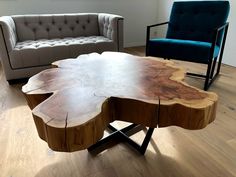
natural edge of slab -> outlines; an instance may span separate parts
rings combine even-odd
[[[50,126],[50,122],[45,123],[41,118],[33,114],[34,121],[38,132],[39,137],[48,143],[48,145],[52,150],[64,152],[72,152],[85,149],[96,143],[97,141],[103,137],[104,130],[105,130],[109,123],[110,115],[110,109],[108,108],[109,104],[107,99],[102,105],[101,112],[96,116],[92,119],[89,120],[89,121],[78,126],[70,127],[66,127],[66,123],[65,121],[65,126],[64,128],[60,128],[52,126]]]
[[[170,100],[161,99],[153,101],[153,100],[125,98],[119,97],[113,97],[113,96],[104,98],[100,107],[95,111],[96,115],[92,117],[87,121],[75,126],[68,126],[67,118],[65,115],[64,123],[57,127],[53,121],[53,119],[43,119],[41,115],[35,111],[42,104],[50,97],[56,94],[56,92],[48,92],[40,88],[32,91],[27,92],[26,85],[22,88],[30,108],[33,110],[33,116],[40,138],[46,141],[51,149],[58,151],[69,152],[85,149],[96,143],[100,139],[102,138],[104,130],[105,130],[108,124],[116,120],[126,121],[154,128],[158,125],[158,127],[165,127],[174,125],[188,129],[202,129],[215,119],[218,96],[214,93],[210,92],[206,92],[189,85],[183,81],[185,74],[184,68],[174,66],[174,62],[170,61],[157,59],[153,57],[142,57],[142,58],[160,61],[169,67],[177,69],[174,71],[169,79],[188,87],[198,91],[196,92],[207,94],[207,97],[203,99],[187,100],[177,98]],[[53,62],[53,67],[58,67],[62,61]]]
[[[156,128],[158,120],[157,115],[158,117],[159,104],[149,103],[138,100],[136,100],[125,98],[111,97],[104,100],[100,109],[96,115],[88,121],[76,126],[67,127],[67,121],[65,117],[65,127],[60,127],[53,125],[53,126],[49,124],[54,120],[47,121],[43,120],[42,116],[33,110],[33,113],[32,113],[39,137],[48,143],[48,145],[52,150],[64,152],[72,152],[85,149],[96,143],[98,141],[103,137],[103,134],[109,123],[111,123],[116,120],[125,121],[143,125],[150,127]],[[51,94],[42,94],[38,95],[30,94],[26,95],[28,101],[31,108],[34,102],[34,109],[36,106],[36,100],[39,101],[39,106],[51,96],[54,96]],[[41,99],[37,98],[41,96]],[[147,119],[143,119],[144,116]]]
[[[207,93],[207,97],[203,99],[199,100],[190,100],[176,99],[165,101],[167,100],[160,100],[160,107],[159,112],[158,127],[161,128],[161,127],[176,126],[191,130],[201,129],[206,127],[209,124],[215,120],[218,96],[212,92],[207,92],[199,89],[195,87],[191,86],[184,81],[185,69],[175,66],[173,61],[165,60],[166,65],[177,69],[177,71],[173,73],[170,79],[180,83],[184,85],[194,89],[201,93]],[[154,60],[160,60],[154,57],[145,57]]]

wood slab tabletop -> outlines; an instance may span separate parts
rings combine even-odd
[[[183,80],[185,76],[185,71],[181,68],[175,66],[173,62],[152,57],[140,57],[118,52],[105,52],[101,54],[94,53],[86,55],[81,55],[75,59],[69,59],[58,61],[53,64],[53,68],[45,70],[30,78],[27,84],[23,86],[22,90],[26,97],[29,106],[32,110],[33,117],[40,137],[47,142],[50,148],[57,151],[71,152],[88,148],[102,138],[104,131],[110,122],[117,120],[125,121],[150,127],[165,127],[175,125],[187,129],[202,129],[215,119],[216,113],[216,107],[218,98],[216,93],[206,92],[186,84]]]

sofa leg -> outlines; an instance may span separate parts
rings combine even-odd
[[[7,80],[7,81],[9,85],[20,84],[26,84],[28,82],[28,78],[24,78],[22,79],[17,79]]]
[[[15,85],[14,80],[7,80],[8,84],[10,85],[14,85],[14,83]]]

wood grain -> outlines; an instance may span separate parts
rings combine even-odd
[[[26,97],[33,114],[34,119],[40,138],[46,141],[52,150],[70,152],[85,149],[92,145],[102,138],[104,131],[108,124],[116,120],[120,120],[144,125],[150,127],[163,127],[175,125],[188,129],[199,129],[203,128],[215,119],[216,106],[218,98],[216,94],[202,91],[196,88],[190,86],[183,82],[184,76],[184,70],[174,66],[173,62],[161,60],[149,57],[140,57],[129,55],[124,53],[106,52],[100,55],[95,53],[87,55],[82,55],[76,59],[70,59],[59,61],[52,64],[58,68],[48,69],[32,77],[29,81],[22,89]]]
[[[192,131],[187,130],[174,126],[163,128],[156,128],[153,135],[145,156],[141,156],[121,142],[98,155],[94,156],[86,150],[69,153],[56,152],[51,150],[45,142],[38,137],[30,109],[21,91],[22,84],[13,85],[9,86],[5,79],[4,74],[0,64],[0,127],[0,177],[50,177],[54,176],[61,177],[102,177],[106,176],[125,177],[165,177],[169,176],[178,177],[236,177],[236,131],[235,127],[236,123],[236,81],[236,68],[222,64],[220,76],[211,87],[210,90],[217,93],[219,97],[216,117],[215,121],[205,128],[200,130]],[[200,64],[175,61],[175,63],[192,71],[194,70],[198,73],[205,72],[205,67]],[[186,77],[184,81],[201,89],[205,80],[192,77]],[[145,48],[140,48],[133,47],[125,50],[130,53],[144,55]],[[140,143],[145,135],[146,129],[132,136],[134,140]],[[118,128],[121,128],[127,124],[120,121],[116,121],[112,124]]]

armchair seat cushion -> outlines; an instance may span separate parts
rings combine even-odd
[[[37,66],[43,66],[53,62],[57,60],[68,58],[76,58],[80,54],[95,52],[101,53],[104,51],[111,51],[115,49],[115,43],[111,40],[103,36],[90,36],[86,37],[69,37],[61,39],[57,38],[49,40],[47,39],[40,39],[35,41],[33,40],[29,40],[21,42],[17,42],[13,50],[9,53],[11,66],[18,69],[21,68]]]
[[[173,39],[167,38],[159,38],[157,39],[152,39],[149,41],[149,45],[148,50],[149,55],[154,56],[165,58],[189,61],[193,62],[204,63],[208,63],[210,56],[211,43],[207,42],[196,41],[190,40]],[[219,46],[216,45],[214,51],[214,57],[217,57],[219,52]]]

